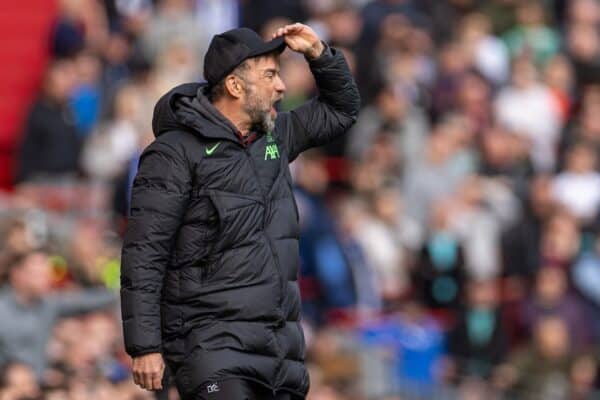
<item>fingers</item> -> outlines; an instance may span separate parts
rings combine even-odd
[[[134,360],[133,370],[132,368],[134,383],[144,389],[149,390],[158,390],[162,389],[162,379],[165,367],[164,363],[160,360],[152,360],[138,359],[140,360]]]
[[[286,32],[285,31],[286,34],[291,33],[296,33],[301,31],[306,26],[300,23],[296,23],[294,24],[286,25],[284,28]]]
[[[134,382],[144,389],[149,390],[158,390],[162,389],[162,383],[163,369],[158,371],[147,371],[139,374],[137,378],[134,377]]]
[[[160,373],[153,375],[152,384],[153,389],[150,390],[158,390],[162,389],[162,372]]]
[[[277,29],[275,33],[272,36],[272,38],[274,38],[282,36],[288,33],[287,32],[286,25],[286,27],[282,27]]]
[[[154,387],[150,390],[158,390],[162,389],[162,380],[164,372],[165,366],[162,362],[160,366],[159,365],[159,370],[154,372],[153,374],[152,381],[152,387]]]
[[[274,38],[282,36],[293,33],[297,33],[301,31],[303,29],[304,25],[300,23],[296,23],[294,24],[286,25],[286,26],[278,28],[276,31],[272,36],[272,38]]]
[[[142,387],[147,390],[153,390],[153,383],[154,373],[152,372],[145,372],[143,375],[143,385]]]
[[[142,378],[142,374],[139,372],[135,370],[134,369],[133,374],[134,383],[139,386],[142,386],[143,379]]]

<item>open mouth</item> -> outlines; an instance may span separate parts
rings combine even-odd
[[[277,109],[279,106],[279,102],[280,104],[281,99],[278,99],[271,103],[270,113],[273,115],[276,115],[277,113]]]

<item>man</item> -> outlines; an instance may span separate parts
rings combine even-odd
[[[81,147],[81,139],[74,122],[73,112],[68,102],[69,96],[75,85],[75,74],[73,62],[66,60],[53,61],[47,70],[40,96],[33,104],[26,119],[23,134],[23,141],[21,145],[17,173],[15,177],[16,182],[58,180],[75,177],[79,170],[79,159]]]
[[[308,390],[309,378],[303,363],[305,347],[302,329],[299,321],[300,301],[297,282],[298,262],[298,217],[288,165],[304,150],[327,142],[346,131],[355,122],[360,102],[356,86],[341,52],[324,44],[311,28],[300,23],[279,28],[270,42],[264,43],[255,32],[245,28],[235,29],[213,37],[205,57],[204,74],[208,84],[189,83],[176,87],[160,99],[154,111],[153,126],[156,139],[143,153],[132,191],[131,213],[122,254],[122,310],[126,349],[133,358],[134,381],[142,387],[151,390],[160,389],[165,359],[174,375],[182,399],[303,399]],[[278,55],[287,47],[306,56],[321,95],[292,112],[277,115],[274,106],[283,96],[285,87],[280,77]]]
[[[10,363],[21,363],[32,367],[41,383],[47,366],[47,344],[57,319],[92,311],[98,311],[117,304],[117,295],[103,288],[98,288],[64,292],[51,292],[52,271],[48,255],[40,250],[13,255],[7,260],[8,274],[8,284],[0,290],[0,321],[4,321],[0,326],[0,368]]]

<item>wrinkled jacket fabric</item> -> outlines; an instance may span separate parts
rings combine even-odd
[[[298,244],[299,235],[298,216],[288,164],[306,149],[323,144],[344,133],[355,121],[360,102],[356,86],[341,51],[328,47],[322,56],[309,62],[319,90],[319,96],[291,112],[278,114],[273,132],[261,135],[247,147],[241,143],[235,127],[216,110],[205,96],[205,85],[194,83],[178,86],[161,98],[155,108],[152,126],[157,139],[144,150],[133,187],[129,222],[123,245],[121,287],[122,313],[126,350],[132,357],[159,351],[174,370],[177,386],[184,398],[192,398],[211,382],[236,377],[252,380],[276,391],[282,390],[305,395],[309,385],[308,374],[303,364],[305,347],[300,320],[300,300],[297,278],[299,265]]]

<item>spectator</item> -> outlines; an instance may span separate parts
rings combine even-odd
[[[2,377],[2,381],[0,384],[0,399],[4,400],[39,399],[42,391],[37,381],[33,370],[30,365],[14,362],[5,365],[0,375]]]
[[[600,310],[600,286],[598,286],[600,279],[600,242],[597,236],[593,247],[581,254],[575,262],[571,271],[571,278],[575,289],[591,304],[590,313],[590,323],[594,339],[597,341],[600,336],[600,324],[598,324],[599,319],[597,317]]]
[[[141,134],[137,119],[141,111],[140,97],[141,93],[132,85],[125,85],[118,90],[114,101],[114,115],[110,122],[99,127],[86,142],[82,156],[82,163],[83,167],[90,177],[108,181],[114,179],[126,169],[128,163],[135,155],[141,141]]]
[[[585,350],[591,341],[591,328],[585,306],[569,291],[568,275],[563,269],[549,267],[542,267],[537,274],[534,290],[531,296],[524,302],[522,311],[524,327],[531,333],[539,320],[549,316],[555,316],[565,321],[571,339],[570,348],[579,351]]]
[[[464,180],[456,197],[456,205],[451,217],[451,226],[463,243],[465,251],[466,271],[471,278],[480,279],[490,279],[499,275],[501,271],[499,246],[501,239],[502,232],[517,221],[520,215],[520,208],[516,198],[504,184],[498,182],[484,180],[476,175]]]
[[[317,150],[303,154],[296,172],[296,178],[297,186],[294,193],[297,199],[302,239],[300,243],[301,269],[300,289],[304,299],[304,315],[311,323],[320,325],[326,321],[328,313],[337,309],[349,310],[356,305],[356,298],[353,280],[352,272],[341,245],[332,215],[325,205],[323,195],[328,183],[328,177],[323,158]]]
[[[394,147],[401,156],[401,160],[406,163],[413,161],[423,149],[425,139],[428,129],[428,123],[422,109],[410,103],[404,92],[388,84],[380,89],[373,105],[370,105],[363,109],[356,123],[348,134],[348,139],[346,149],[347,156],[356,160],[364,159],[368,150],[373,143],[378,132],[384,130],[391,135]]]
[[[394,303],[400,299],[407,287],[407,282],[402,266],[402,251],[389,233],[386,224],[372,212],[370,205],[363,202],[353,209],[353,238],[359,246],[365,257],[367,265],[371,267],[374,274],[377,290],[377,295],[387,303]],[[345,215],[345,219],[350,217]]]
[[[592,0],[575,0],[570,2],[568,9],[569,19],[570,24],[578,24],[595,25],[600,23],[600,5],[596,1]]]
[[[495,85],[502,85],[507,81],[509,74],[509,57],[508,50],[502,41],[493,35],[491,31],[492,29],[491,22],[487,15],[478,13],[466,15],[461,22],[459,29],[461,44],[466,47],[466,52],[472,63],[483,76],[489,81]]]
[[[147,23],[141,37],[141,43],[144,54],[147,60],[154,64],[158,61],[160,61],[159,56],[171,47],[175,46],[182,49],[182,51],[190,51],[192,55],[195,59],[201,59],[205,52],[208,46],[208,41],[213,34],[197,26],[197,22],[193,13],[192,2],[184,0],[166,0],[158,3],[155,11],[151,18]]]
[[[579,85],[598,83],[597,74],[600,64],[600,36],[597,31],[598,11],[598,3],[586,0],[574,1],[569,3],[569,20],[566,28],[567,30],[565,37],[566,45],[570,57],[573,61],[575,73]]]
[[[8,265],[7,265],[13,254],[18,253],[23,253],[32,250],[33,245],[31,235],[25,222],[21,219],[16,218],[8,221],[1,236],[4,240],[3,247],[0,253],[0,285],[4,285],[8,278]]]
[[[83,27],[79,23],[80,8],[77,2],[69,1],[63,1],[60,8],[61,13],[54,27],[52,37],[52,54],[58,57],[71,57],[84,48],[85,44],[85,35]]]
[[[458,84],[458,88],[456,96],[455,112],[463,115],[471,127],[465,131],[472,131],[478,136],[491,125],[493,119],[492,106],[492,88],[488,81],[479,73],[469,72],[464,75]]]
[[[391,393],[398,393],[409,398],[413,396],[418,397],[422,396],[429,397],[433,395],[435,384],[440,378],[437,373],[444,350],[444,339],[440,327],[436,321],[427,314],[419,303],[409,300],[404,305],[399,313],[387,319],[370,324],[362,330],[362,340],[369,346],[387,348],[390,354],[389,367],[384,371],[396,377],[393,381],[397,386],[391,389]],[[370,371],[366,374],[370,375],[375,371]]]
[[[581,247],[582,234],[576,219],[567,213],[557,213],[547,220],[541,238],[540,247],[541,265],[547,265],[561,268],[568,270],[578,255]]]
[[[101,113],[102,99],[101,76],[102,72],[99,58],[93,54],[84,52],[77,55],[74,61],[75,71],[77,77],[76,84],[69,97],[71,107],[73,111],[75,121],[75,125],[79,134],[84,136],[88,135],[98,122]]]
[[[382,311],[383,301],[379,278],[375,269],[364,248],[358,239],[358,235],[362,227],[361,218],[355,218],[364,212],[364,204],[353,198],[344,198],[341,203],[337,208],[337,216],[339,227],[340,236],[340,241],[352,271],[356,296],[357,308],[359,320],[368,320]]]
[[[508,341],[503,325],[498,286],[495,281],[471,281],[467,284],[466,297],[466,305],[459,315],[456,323],[448,335],[448,349],[454,365],[455,378],[462,379],[474,376],[488,379],[493,373],[495,368],[503,361],[508,349]]]
[[[544,225],[553,214],[556,208],[556,204],[552,195],[552,182],[549,176],[540,175],[533,178],[525,195],[526,199],[523,218],[518,221],[503,234],[502,247],[504,270],[505,275],[521,277],[532,277],[537,271],[541,263],[541,247]]]
[[[52,293],[50,286],[51,271],[48,256],[43,252],[36,251],[15,256],[9,263],[9,284],[3,288],[0,294],[0,318],[5,321],[11,321],[11,324],[3,324],[0,328],[0,365],[4,365],[9,362],[18,362],[26,364],[33,368],[37,378],[40,382],[44,382],[44,373],[47,365],[46,352],[46,346],[53,327],[58,318],[108,307],[115,304],[116,295],[103,289],[92,289],[80,292]]]
[[[564,130],[560,149],[561,163],[561,169],[564,169],[565,163],[565,158],[567,151],[575,144],[580,142],[592,148],[597,157],[600,153],[600,123],[597,116],[600,111],[600,105],[593,100],[593,91],[588,89],[583,96],[581,110]],[[600,168],[597,164],[596,169]]]
[[[435,82],[432,89],[431,112],[433,118],[438,119],[447,113],[452,111],[455,105],[461,81],[472,65],[466,53],[466,48],[455,41],[451,41],[443,44],[437,53],[437,59],[438,70]]]
[[[562,124],[565,124],[571,116],[571,111],[573,104],[575,79],[571,63],[564,55],[558,54],[549,60],[544,69],[544,82],[548,87],[552,93],[558,106]]]
[[[560,38],[555,30],[546,23],[546,18],[545,11],[540,0],[526,0],[519,3],[516,11],[517,21],[517,25],[503,35],[504,39],[513,58],[521,56],[525,54],[531,57],[538,64],[544,64],[557,52],[560,46]]]
[[[310,76],[306,75],[311,73],[306,70],[304,63],[301,57],[291,54],[284,54],[282,62],[282,75],[290,77],[286,81],[286,94],[281,104],[282,110],[289,111],[308,100],[310,96],[314,91],[314,82]],[[290,21],[282,21],[282,23],[277,22],[279,26],[283,26]]]
[[[429,217],[430,210],[434,202],[454,193],[463,177],[455,169],[451,168],[456,149],[453,145],[453,139],[439,125],[428,138],[423,150],[423,155],[417,158],[414,164],[407,166],[404,172],[402,188],[407,207],[407,214],[421,223],[426,224]]]
[[[453,210],[450,203],[438,203],[432,212],[432,219],[430,231],[417,259],[418,263],[412,272],[413,290],[422,298],[422,302],[429,307],[438,310],[455,310],[458,306],[466,276],[464,261],[464,250],[459,238],[451,229],[450,222]]]
[[[440,379],[438,372],[445,346],[444,339],[439,325],[432,317],[428,315],[420,304],[409,300],[404,306],[401,313],[396,316],[394,331],[396,342],[396,361],[395,370],[397,382],[400,386],[398,391],[402,394],[410,396],[415,394],[422,395],[431,395],[435,383]]]
[[[71,61],[63,60],[54,62],[47,71],[42,92],[32,107],[26,120],[23,143],[20,152],[18,172],[16,178],[17,182],[45,179],[51,179],[55,180],[64,177],[74,177],[79,171],[79,158],[81,141],[74,123],[73,115],[67,101],[75,83],[74,67]]]
[[[529,181],[533,173],[526,142],[523,137],[515,134],[499,125],[492,126],[485,130],[481,138],[480,149],[481,154],[480,167],[480,172],[484,177],[495,178],[506,182],[511,189],[518,195],[523,195],[527,188]]]
[[[528,400],[533,400],[549,398],[568,398],[569,390],[570,371],[573,365],[573,358],[570,352],[570,338],[565,321],[557,317],[546,317],[538,321],[534,327],[533,340],[530,346],[522,351],[513,355],[509,363],[509,367],[503,371],[512,385],[511,395]]]
[[[495,109],[498,122],[513,131],[523,136],[530,144],[530,155],[536,171],[543,172],[551,172],[555,165],[555,154],[560,126],[560,119],[557,111],[558,107],[549,88],[537,82],[537,71],[535,65],[529,60],[525,58],[518,58],[513,63],[511,85],[504,88],[500,91],[496,100]]]
[[[581,220],[584,224],[592,222],[597,216],[600,204],[600,174],[596,172],[597,166],[597,154],[592,146],[582,142],[573,145],[567,152],[565,170],[557,175],[553,183],[552,193],[557,202],[565,207],[572,214]]]

